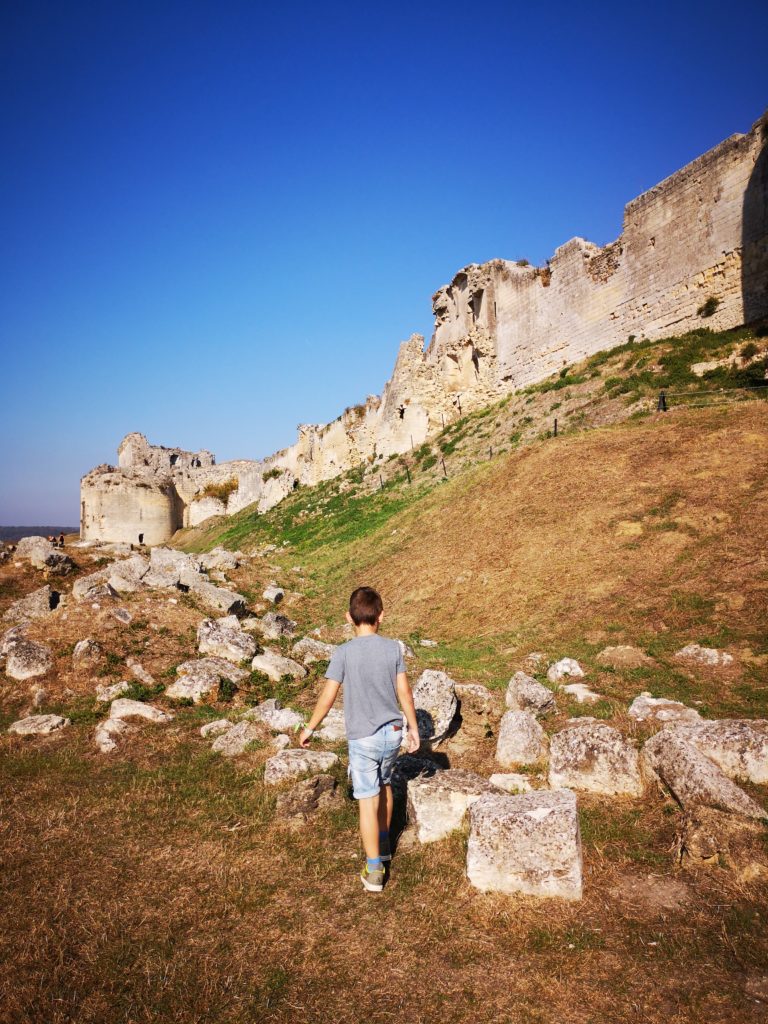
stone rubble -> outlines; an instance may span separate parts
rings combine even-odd
[[[593,691],[585,683],[574,683],[561,686],[561,691],[575,698],[578,703],[595,703],[602,699],[601,695]]]
[[[700,721],[699,712],[679,702],[663,698],[655,698],[648,692],[644,692],[634,699],[628,710],[629,717],[639,722],[648,722],[661,725],[673,722],[681,722]]]
[[[310,637],[306,637],[296,642],[291,649],[291,654],[306,666],[321,661],[330,661],[331,658],[336,648],[335,645],[325,643]]]
[[[284,589],[274,584],[270,584],[264,591],[262,595],[263,599],[276,605],[284,599],[285,595]]]
[[[112,719],[140,718],[157,723],[165,723],[172,720],[173,715],[151,705],[135,700],[127,698],[116,698],[111,705],[109,715]]]
[[[4,621],[33,620],[44,619],[51,615],[58,605],[60,596],[57,592],[52,590],[49,585],[45,585],[23,598],[13,602],[3,615]]]
[[[96,641],[90,638],[86,638],[76,643],[72,655],[72,660],[75,667],[82,666],[93,665],[99,662],[103,655],[103,650],[100,644]]]
[[[726,652],[692,643],[685,646],[676,652],[674,657],[679,660],[710,668],[727,668],[735,662],[732,655]]]
[[[51,669],[53,662],[52,651],[48,646],[40,642],[23,639],[15,639],[7,645],[5,672],[8,677],[20,681],[44,676]]]
[[[517,773],[492,773],[488,781],[498,789],[513,795],[530,792],[534,789],[533,788],[528,777],[525,775]]]
[[[244,717],[249,720],[264,722],[269,728],[277,732],[281,732],[294,729],[302,724],[304,720],[300,714],[289,708],[284,708],[276,698],[270,698],[249,710]]]
[[[454,721],[458,707],[454,682],[445,672],[427,669],[421,675],[413,687],[413,693],[420,738],[424,742],[438,742],[446,737]]]
[[[495,760],[504,767],[514,767],[518,765],[531,765],[539,763],[546,757],[547,747],[547,736],[531,711],[508,711],[502,716],[498,737]]]
[[[507,708],[516,711],[530,711],[537,715],[544,715],[556,709],[554,694],[550,690],[522,671],[518,671],[513,675],[508,684],[505,697]]]
[[[121,681],[114,684],[108,685],[98,685],[96,688],[96,700],[103,703],[110,703],[119,697],[123,693],[130,689],[130,684],[126,681]]]
[[[596,655],[596,661],[599,665],[616,670],[626,669],[630,670],[653,665],[653,659],[640,649],[630,645],[607,646]]]
[[[212,751],[220,753],[228,758],[243,754],[251,743],[262,743],[265,738],[264,728],[257,723],[245,720],[238,723],[217,735],[211,747]]]
[[[263,653],[254,657],[251,663],[252,670],[261,672],[274,682],[279,682],[283,676],[289,676],[295,680],[299,680],[307,676],[307,670],[297,662],[283,656],[277,651],[267,648]]]
[[[200,729],[200,735],[205,738],[219,736],[231,729],[234,724],[227,719],[218,719],[204,724]]]
[[[550,683],[558,683],[567,678],[582,678],[585,674],[578,662],[576,660],[566,657],[550,665],[547,671],[547,678]]]
[[[22,736],[39,735],[46,735],[59,730],[71,724],[70,719],[54,714],[28,716],[12,723],[7,732]]]
[[[338,756],[330,752],[322,752],[294,748],[284,750],[266,760],[264,779],[265,785],[275,785],[298,778],[308,773],[317,774],[324,773],[338,763]]]
[[[222,658],[237,664],[253,658],[259,648],[256,642],[248,633],[241,630],[239,626],[235,627],[222,624],[221,620],[204,619],[199,625],[197,631],[198,648],[201,654]]]
[[[642,796],[643,788],[638,751],[626,741],[618,730],[604,722],[589,718],[579,718],[569,722],[567,727],[550,738],[549,784],[552,789],[567,788],[608,795]]]
[[[268,612],[259,620],[254,620],[254,624],[250,627],[261,634],[266,640],[275,640],[284,637],[294,637],[297,627],[297,622],[280,613],[274,612]]]
[[[460,827],[471,804],[481,796],[497,792],[493,784],[475,773],[462,769],[447,769],[427,778],[416,778],[407,784],[408,820],[414,825],[418,841],[424,844],[441,840]]]
[[[676,727],[676,732],[719,767],[729,778],[759,784],[768,784],[768,720],[748,720],[722,719],[710,721],[701,720],[697,723]]]
[[[118,718],[108,718],[97,724],[94,734],[94,741],[100,752],[105,754],[114,752],[118,746],[118,739],[126,733],[131,730],[131,726],[124,719]]]

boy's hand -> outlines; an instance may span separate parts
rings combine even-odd
[[[299,746],[306,749],[310,746],[312,735],[314,733],[306,728],[303,728],[299,736]]]
[[[405,744],[407,753],[411,754],[415,753],[420,749],[421,741],[418,730],[408,729],[406,736],[406,744]]]

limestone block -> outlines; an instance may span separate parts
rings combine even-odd
[[[267,649],[260,655],[255,656],[250,666],[253,670],[262,672],[275,682],[279,682],[282,677],[286,675],[296,680],[306,677],[308,671],[297,662],[283,656],[277,651]]]
[[[608,795],[641,796],[643,791],[638,752],[623,737],[619,731],[603,722],[588,718],[573,719],[565,729],[550,738],[549,784],[551,788],[570,788]]]
[[[70,725],[70,720],[64,717],[53,714],[29,716],[14,722],[8,727],[8,732],[23,736],[36,735],[46,735]]]
[[[205,738],[212,737],[217,737],[223,734],[232,728],[234,723],[226,719],[219,719],[207,723],[200,728],[200,735]]]
[[[97,724],[94,734],[94,741],[101,753],[112,753],[117,749],[119,738],[132,729],[126,720],[117,718],[107,718]]]
[[[152,675],[137,661],[131,657],[127,657],[126,664],[132,676],[145,686],[151,687],[155,685],[155,681]]]
[[[502,716],[497,744],[496,761],[504,767],[511,767],[518,765],[536,764],[546,757],[547,745],[546,734],[530,711],[508,711]]]
[[[462,717],[468,709],[478,715],[486,716],[494,711],[497,706],[497,695],[481,684],[466,684],[457,682],[454,687],[456,696],[461,705]]]
[[[21,681],[45,675],[51,669],[53,662],[52,653],[49,647],[39,642],[22,639],[11,642],[7,655],[5,670],[7,676],[13,679]]]
[[[59,604],[59,594],[46,585],[34,591],[25,597],[14,602],[3,615],[3,620],[31,620],[47,618]]]
[[[513,795],[530,792],[533,790],[528,777],[522,774],[514,773],[494,773],[489,778],[489,782],[498,789]]]
[[[417,721],[421,740],[435,742],[444,739],[450,730],[458,708],[454,682],[445,672],[427,669],[420,676],[413,688],[413,692]]]
[[[96,688],[96,700],[103,703],[110,703],[119,697],[123,693],[130,689],[130,684],[124,680],[117,683],[109,685],[98,685]]]
[[[694,709],[690,708],[679,702],[663,698],[653,698],[649,692],[644,692],[634,699],[628,710],[628,715],[636,721],[662,725],[669,723],[682,722],[693,722],[700,721],[700,714]]]
[[[582,894],[582,853],[575,794],[571,790],[535,791],[518,796],[488,795],[475,800],[470,809],[470,833],[467,854],[467,874],[470,882],[481,890],[578,900]]]
[[[585,674],[578,662],[576,660],[566,657],[550,665],[547,671],[547,678],[552,683],[557,683],[566,678],[582,678]]]
[[[198,556],[203,568],[207,571],[214,570],[233,571],[239,567],[240,561],[237,554],[221,547],[216,547],[211,552]]]
[[[695,665],[716,669],[726,668],[732,665],[734,661],[733,656],[726,652],[711,648],[703,647],[695,643],[687,645],[675,653],[674,658]]]
[[[676,728],[662,730],[654,735],[643,747],[642,756],[645,763],[662,781],[684,809],[706,806],[747,817],[764,818],[767,812],[762,808],[724,774],[719,767],[702,753]]]
[[[165,723],[172,720],[173,715],[143,702],[125,698],[118,698],[112,702],[110,709],[110,718],[117,719],[123,719],[136,717],[157,723]]]
[[[199,577],[199,579],[193,579],[185,584],[206,609],[214,613],[243,615],[246,611],[247,602],[243,595],[217,586]],[[188,582],[192,577],[184,577]]]
[[[497,792],[493,784],[475,773],[462,769],[449,769],[438,773],[429,778],[414,779],[408,785],[408,820],[415,825],[417,837],[421,843],[430,843],[444,838],[461,826],[470,805],[482,795]]]
[[[200,653],[222,658],[237,664],[243,661],[253,658],[258,648],[256,641],[248,634],[244,632],[238,627],[225,626],[219,621],[204,619],[199,625],[197,631],[198,646]]]
[[[768,784],[768,720],[747,720],[725,719],[714,721],[706,721],[677,727],[677,732],[713,762],[730,778],[760,784]]]
[[[184,572],[199,574],[201,569],[201,556],[187,553],[161,546],[154,546],[150,553],[150,568],[154,571],[173,574],[177,576],[177,583]]]
[[[211,747],[212,751],[220,753],[224,756],[229,757],[238,756],[245,753],[250,743],[262,743],[265,735],[263,727],[253,721],[242,721],[221,732],[215,739]]]
[[[401,754],[396,760],[393,767],[391,783],[394,792],[401,798],[407,795],[407,788],[412,779],[431,777],[443,770],[441,766],[430,758],[408,754]]]
[[[269,728],[277,732],[290,731],[303,724],[303,718],[300,714],[289,708],[284,708],[276,698],[270,698],[248,711],[244,717],[249,720],[264,722]]]
[[[117,593],[108,583],[104,572],[100,570],[94,573],[76,580],[72,589],[72,597],[79,602],[89,602],[117,598]]]
[[[336,649],[335,645],[325,643],[310,637],[304,637],[293,645],[291,652],[294,657],[306,666],[314,663],[318,661],[329,661]]]
[[[343,711],[335,708],[331,708],[316,734],[316,738],[324,742],[335,743],[345,740],[346,736],[345,719]]]
[[[49,577],[62,577],[70,575],[75,569],[75,564],[70,557],[59,550],[53,550],[46,558],[44,564],[45,573]]]
[[[639,648],[629,645],[608,646],[598,653],[596,660],[599,665],[617,670],[626,669],[633,669],[650,666],[654,664],[653,660]]]
[[[217,689],[221,680],[226,679],[238,684],[248,677],[249,671],[223,658],[209,657],[200,659],[193,659],[178,665],[176,671],[179,678],[166,689],[166,695],[175,699],[190,699],[199,704],[208,694]]]
[[[327,771],[339,762],[338,756],[332,753],[307,750],[298,748],[284,750],[268,759],[265,766],[264,785],[273,785],[299,778],[307,773],[319,774]]]
[[[100,644],[91,638],[87,638],[77,642],[74,648],[72,658],[74,667],[94,665],[100,661],[103,655],[103,650]]]
[[[15,557],[20,560],[22,559],[27,561],[33,566],[37,568],[43,568],[47,557],[55,551],[52,544],[44,537],[31,536],[22,538],[16,543]]]
[[[294,636],[297,628],[297,623],[286,616],[282,614],[274,612],[269,612],[256,622],[260,623],[252,627],[266,639],[271,640],[278,639],[283,636],[288,637]]]
[[[561,686],[563,692],[575,698],[578,703],[595,703],[601,699],[601,695],[593,691],[585,683],[574,683]]]
[[[4,657],[8,655],[16,642],[25,638],[27,623],[21,623],[6,630],[0,638],[0,657]]]
[[[264,600],[277,604],[283,600],[285,595],[283,588],[276,586],[278,585],[270,584],[264,591],[262,596]]]
[[[555,703],[554,694],[550,690],[522,671],[518,671],[511,678],[508,685],[505,698],[507,707],[511,710],[518,711],[529,711],[537,715],[542,715],[555,710]]]

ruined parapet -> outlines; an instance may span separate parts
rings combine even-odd
[[[81,482],[81,538],[85,540],[108,540],[114,542],[156,544],[164,542],[182,525],[182,505],[170,477],[147,478],[130,470],[122,470],[107,466],[97,468],[86,475]]]
[[[170,472],[174,470],[208,468],[215,465],[215,456],[207,450],[191,452],[178,448],[170,448],[163,446],[151,445],[142,433],[133,432],[125,436],[118,449],[118,464],[121,469],[131,469],[139,473],[147,473]]]

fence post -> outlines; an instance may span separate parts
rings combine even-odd
[[[410,473],[409,468],[406,463],[405,466],[405,470],[406,472],[409,485],[411,484],[411,477]]]
[[[491,459],[492,461],[493,455],[493,450],[492,446],[489,446],[489,459]]]
[[[382,489],[383,491],[384,486],[383,479],[382,475],[380,473],[380,489]]]
[[[666,394],[665,390],[661,390],[659,393],[657,408],[657,412],[664,412],[668,411],[667,401]]]
[[[558,421],[556,417],[554,420],[554,437],[558,437]]]
[[[445,429],[445,422],[444,413],[441,412],[442,428]]]
[[[443,471],[444,476],[447,480],[447,473],[445,461],[444,456],[441,456],[441,460]]]

